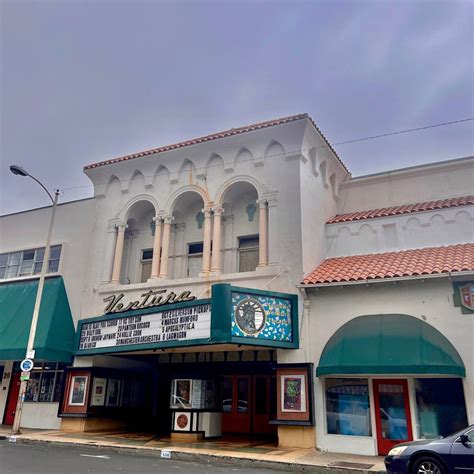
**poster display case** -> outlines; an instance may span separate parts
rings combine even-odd
[[[314,426],[313,398],[312,397],[313,390],[312,385],[312,364],[278,364],[277,369],[277,419],[271,422],[272,424],[299,425]]]
[[[172,413],[172,424],[171,429],[172,433],[187,433],[197,435],[202,435],[206,438],[221,436],[221,412],[217,408],[217,400],[216,385],[214,380],[189,379],[173,379],[171,386],[170,406]]]

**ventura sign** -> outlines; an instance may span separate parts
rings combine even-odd
[[[116,347],[121,346],[140,345],[174,341],[184,341],[209,338],[211,327],[211,304],[206,304],[161,311],[155,313],[120,317],[82,324],[79,345],[80,350]]]
[[[103,316],[79,320],[76,338],[76,355],[87,355],[176,348],[194,346],[207,346],[217,344],[229,344],[261,346],[284,349],[294,349],[299,347],[298,324],[298,297],[294,295],[233,286],[225,282],[212,285],[212,298],[197,300],[188,290],[178,294],[164,290],[151,290],[144,293],[136,301],[124,302],[124,294],[113,295],[105,299],[107,306]]]
[[[108,304],[104,310],[105,314],[124,312],[132,310],[143,309],[158,306],[195,300],[197,298],[191,295],[191,291],[184,291],[179,295],[171,291],[166,295],[167,289],[162,289],[158,290],[150,290],[142,294],[140,299],[126,303],[123,302],[125,295],[121,293],[117,295],[112,295],[102,300]]]

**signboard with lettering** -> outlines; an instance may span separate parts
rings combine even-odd
[[[197,300],[186,291],[178,295],[172,292],[167,294],[164,299],[162,290],[149,290],[135,301],[125,302],[122,294],[115,295],[106,299],[107,305],[106,312],[103,316],[81,320],[78,324],[76,355],[125,352],[218,344],[237,344],[283,348],[298,348],[298,296],[246,288],[233,287],[229,284],[220,283],[212,285],[212,295],[210,299]]]
[[[211,316],[211,304],[200,304],[188,307],[158,311],[148,314],[124,316],[98,321],[92,321],[88,323],[83,323],[81,327],[79,350],[128,346],[144,345],[172,341],[183,341],[210,338]]]

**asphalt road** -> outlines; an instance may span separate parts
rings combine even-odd
[[[255,473],[268,474],[277,472],[265,469],[240,467],[237,459],[233,466],[206,463],[190,462],[118,453],[113,451],[71,447],[34,445],[17,444],[6,441],[0,441],[0,474],[77,474],[94,473],[107,474],[111,473],[170,474],[194,474],[200,472],[206,474],[251,474]]]

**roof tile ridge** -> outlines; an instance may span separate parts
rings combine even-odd
[[[84,170],[90,169],[103,166],[121,161],[125,161],[129,159],[133,159],[144,156],[183,147],[216,139],[222,138],[260,129],[300,120],[304,118],[309,118],[308,113],[303,113],[270,120],[263,121],[235,128],[232,128],[198,137],[180,141],[172,144],[164,145],[146,150],[140,151],[125,155],[89,164],[84,166]]]
[[[354,220],[362,220],[380,217],[386,217],[386,215],[379,215],[377,214],[387,213],[387,215],[397,215],[414,212],[422,212],[428,210],[432,210],[444,208],[457,207],[474,204],[474,196],[472,195],[454,197],[438,200],[402,204],[395,206],[386,207],[371,209],[349,212],[350,213],[337,214],[325,222],[326,224],[330,224],[353,221]],[[410,208],[399,213],[397,210],[405,207],[405,208]],[[444,203],[442,205],[436,206],[438,202]]]

